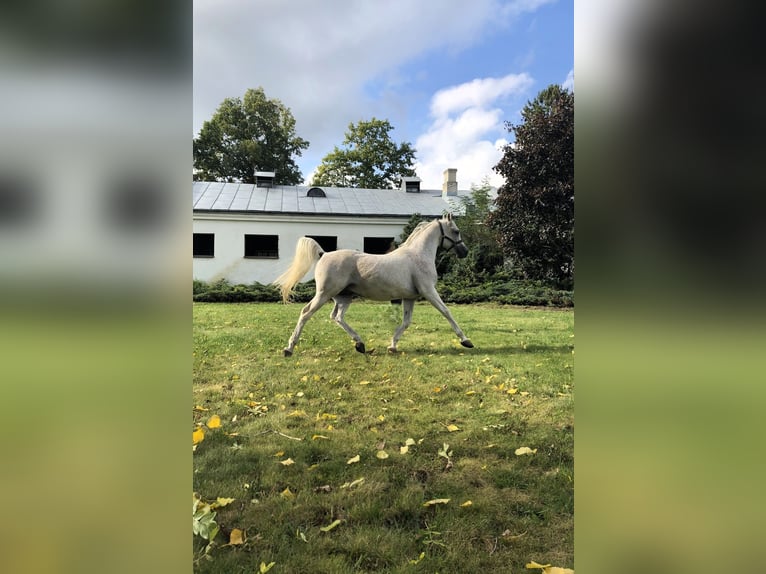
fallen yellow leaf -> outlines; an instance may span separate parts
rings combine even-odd
[[[472,506],[472,504],[473,504],[471,500],[468,500],[463,503],[459,505],[462,507],[465,507]]]
[[[526,569],[531,569],[538,568],[542,570],[542,574],[574,574],[574,570],[566,568],[556,567],[549,565],[551,564],[541,565],[534,561],[532,561],[526,565]]]
[[[280,493],[280,497],[287,499],[292,498],[295,496],[293,492],[287,487]]]
[[[376,457],[379,459],[386,459],[390,456],[384,450],[380,450],[376,452]]]
[[[477,392],[473,390],[470,390],[466,392],[465,395],[468,396],[474,395]]]
[[[446,427],[449,432],[453,432],[461,430],[460,429],[457,425],[451,424]]]
[[[307,416],[305,411],[301,410],[295,410],[293,411],[286,416],[290,417],[303,417]]]
[[[348,464],[358,463],[360,460],[360,455],[356,455],[347,461],[347,465]]]
[[[409,449],[409,445],[405,445],[400,447],[400,454],[407,454]]]
[[[242,530],[235,528],[230,532],[230,537],[229,544],[234,545],[240,545],[244,543],[243,532]]]
[[[280,462],[280,464],[282,464],[284,466],[288,466],[294,464],[294,462],[292,458],[288,458]]]
[[[194,431],[193,432],[193,445],[195,445],[203,441],[205,436],[204,431],[201,429],[203,428],[199,428]]]
[[[512,395],[516,394],[519,390],[519,389],[514,387],[507,390],[507,394]]]
[[[260,574],[266,574],[276,563],[272,561],[268,565],[263,562],[260,563],[259,570]]]
[[[312,440],[325,439],[329,440],[329,437],[322,435],[321,435],[316,434],[312,436]]]
[[[209,418],[209,419],[206,424],[207,427],[211,429],[218,428],[221,426],[221,420],[219,416],[218,415],[214,415]]]
[[[341,520],[337,519],[330,524],[324,527],[320,527],[320,531],[324,532],[328,532],[332,530],[336,527],[341,523]]]
[[[278,458],[284,455],[285,454],[284,451],[277,451],[273,456]]]
[[[359,385],[369,385],[370,383],[370,381],[366,380],[360,381]]]
[[[431,506],[439,504],[446,504],[451,500],[447,498],[448,499],[433,499],[426,502],[422,505],[425,507]]]
[[[519,456],[527,454],[532,454],[537,452],[537,449],[531,449],[528,447],[521,447],[517,449],[516,448],[515,453],[518,457]]]
[[[194,407],[195,412],[196,411],[200,411],[204,412],[205,411],[209,411],[209,409],[198,405]]]
[[[382,415],[382,414],[377,417],[380,422],[381,420],[381,422],[385,421],[385,415]]]
[[[405,441],[405,445],[407,446],[411,446],[416,444],[413,438],[407,438]]]
[[[340,487],[342,488],[352,488],[356,486],[360,485],[365,482],[365,478],[361,476],[361,478],[355,480],[349,483],[345,483],[345,484]]]
[[[211,504],[211,508],[215,508],[217,507],[219,508],[227,505],[231,503],[236,499],[232,498],[228,498],[218,497],[215,503]]]

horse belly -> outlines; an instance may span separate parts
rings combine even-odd
[[[413,288],[396,285],[387,284],[386,282],[375,283],[367,282],[351,285],[347,288],[353,293],[368,299],[382,301],[386,301],[394,299],[416,299],[419,295]]]

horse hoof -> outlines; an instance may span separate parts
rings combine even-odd
[[[360,352],[360,353],[364,354],[366,349],[364,343],[360,342],[355,343],[355,347],[356,351]]]
[[[289,357],[293,355],[292,351],[288,349],[284,349],[283,352],[283,356],[285,357]]]
[[[472,342],[468,339],[466,339],[461,341],[461,345],[467,348],[474,348],[474,346]]]
[[[390,347],[387,349],[389,354],[396,354],[398,353],[398,349],[394,347]]]

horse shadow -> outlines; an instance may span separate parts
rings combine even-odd
[[[518,344],[494,344],[486,346],[476,342],[476,346],[472,349],[468,349],[451,347],[446,348],[432,347],[424,347],[406,348],[406,346],[402,346],[398,353],[388,354],[394,356],[404,354],[408,356],[449,355],[457,356],[462,355],[466,356],[471,355],[521,355],[539,353],[570,354],[574,348],[572,344],[554,345],[528,344],[525,347]]]

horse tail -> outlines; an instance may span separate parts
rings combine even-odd
[[[283,301],[287,303],[295,285],[306,275],[324,253],[320,245],[313,239],[306,237],[301,237],[297,243],[295,255],[290,267],[271,284],[279,286]]]

